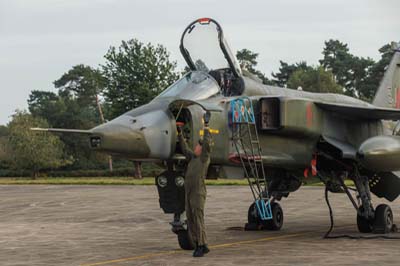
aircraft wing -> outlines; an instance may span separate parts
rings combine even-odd
[[[320,102],[315,102],[315,104],[323,109],[342,115],[350,119],[366,119],[375,120],[379,119],[388,120],[400,120],[400,110],[398,109],[377,107],[375,106],[354,106],[343,104],[336,104]]]
[[[92,134],[92,132],[91,130],[87,130],[69,129],[51,128],[31,128],[32,131],[50,132],[55,133],[62,133],[79,134]]]
[[[194,101],[186,99],[179,99],[170,103],[169,106],[174,106],[178,108],[185,107],[187,107],[191,105],[198,105],[203,109],[206,111],[222,112],[223,110],[221,107],[216,104],[211,102],[199,101]]]

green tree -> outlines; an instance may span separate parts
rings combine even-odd
[[[61,101],[59,96],[56,93],[52,92],[36,90],[32,90],[30,94],[28,100],[28,108],[31,114],[35,116],[44,118],[49,121],[50,125],[54,127],[58,127],[60,122],[62,119],[61,114],[66,112],[66,108],[65,104]]]
[[[323,59],[320,60],[320,64],[326,69],[330,69],[336,78],[337,83],[345,87],[350,78],[349,76],[352,63],[352,56],[349,52],[348,45],[341,42],[338,40],[329,39],[331,40],[326,41],[322,54],[323,54]]]
[[[58,90],[58,93],[42,91],[32,91],[28,100],[29,112],[36,117],[41,117],[47,120],[51,127],[66,128],[88,129],[102,123],[96,105],[96,95],[104,89],[104,84],[105,80],[99,71],[88,66],[78,65],[73,67],[53,83]],[[90,151],[87,147],[87,138],[81,136],[64,134],[60,136],[61,140],[65,143],[65,152],[74,159],[74,163],[68,168],[77,169],[89,169],[98,168],[106,162],[102,155]]]
[[[45,118],[52,127],[73,128],[90,128],[99,124],[100,119],[96,103],[96,96],[101,93],[105,85],[105,80],[99,71],[88,66],[82,65],[75,65],[54,82],[55,88],[58,89],[58,93],[43,91],[33,90],[30,95],[28,101],[29,110],[33,115]]]
[[[79,105],[87,106],[92,109],[96,109],[96,96],[100,94],[104,89],[106,83],[104,82],[106,81],[102,74],[99,70],[81,64],[72,67],[69,71],[63,74],[58,80],[54,81],[55,88],[59,89],[59,95],[62,97],[75,99]]]
[[[348,45],[336,40],[330,40],[325,42],[325,46],[322,53],[324,57],[320,61],[321,65],[327,70],[331,70],[335,77],[336,82],[340,85],[345,88],[345,94],[355,97],[365,98],[369,97],[370,91],[368,87],[367,81],[370,70],[375,63],[371,58],[363,58],[352,55],[349,51]]]
[[[31,171],[33,176],[36,177],[40,170],[47,169],[54,169],[65,165],[70,162],[64,158],[63,151],[63,145],[57,136],[49,134],[33,132],[29,129],[32,127],[48,127],[47,122],[43,119],[36,117],[34,117],[26,112],[18,111],[12,116],[12,120],[8,125],[9,130],[8,143],[11,152],[10,155],[10,163],[13,168],[27,170]]]
[[[8,130],[7,126],[1,125],[0,126],[0,137],[3,137],[8,136]]]
[[[305,91],[325,93],[342,93],[343,91],[342,87],[335,82],[333,75],[331,71],[326,71],[323,67],[319,66],[319,67],[304,69],[299,69],[294,72],[290,77],[287,84],[289,88],[296,89],[300,87]]]
[[[6,126],[2,125],[0,125],[0,169],[2,168],[6,168],[7,166],[8,155],[9,153],[7,147],[8,149],[8,129]]]
[[[271,73],[274,78],[273,82],[278,86],[283,87],[284,87],[288,86],[288,82],[291,76],[295,71],[300,70],[307,70],[312,69],[305,61],[301,61],[297,63],[293,64],[289,64],[285,62],[281,61],[280,62],[280,67],[278,72],[276,73]]]
[[[371,94],[374,90],[371,88],[371,84],[369,84],[369,77],[371,73],[371,70],[375,64],[375,61],[369,58],[353,57],[353,61],[351,67],[350,74],[350,80],[347,85],[345,93],[351,96],[355,96],[364,100],[371,100]]]
[[[236,56],[243,71],[247,71],[259,78],[262,82],[263,83],[269,85],[273,85],[274,83],[270,80],[260,71],[256,69],[257,63],[258,65],[257,59],[259,55],[258,53],[255,53],[247,49],[238,50]]]
[[[123,41],[119,47],[111,47],[105,55],[106,62],[102,67],[102,72],[106,79],[106,87],[104,91],[104,96],[110,112],[109,117],[113,118],[127,111],[149,102],[164,89],[177,80],[178,75],[175,71],[176,66],[176,62],[170,61],[169,54],[166,49],[161,45],[154,46],[149,43],[146,45],[136,39],[127,41]]]

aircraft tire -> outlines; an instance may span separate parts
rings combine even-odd
[[[373,227],[373,232],[379,234],[385,234],[391,232],[393,225],[393,213],[389,205],[383,204],[379,204],[375,210],[375,217]]]
[[[373,228],[372,229],[372,224],[370,220],[367,219],[363,216],[357,213],[357,226],[360,233],[371,233]],[[362,208],[361,206],[360,208]]]
[[[181,249],[186,250],[194,250],[194,245],[191,240],[190,238],[187,230],[181,230],[177,232],[177,236],[179,245]]]
[[[270,230],[277,231],[281,229],[283,225],[284,219],[283,211],[279,203],[275,202],[274,201],[271,205],[272,215],[272,219],[265,221],[265,226],[264,224],[265,229]]]
[[[248,223],[251,224],[257,224],[257,225],[261,223],[261,222],[258,216],[257,215],[257,211],[255,207],[255,203],[252,203],[249,208],[248,211]]]

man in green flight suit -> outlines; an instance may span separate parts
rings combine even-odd
[[[185,208],[187,219],[188,231],[191,238],[195,244],[194,257],[200,257],[209,252],[209,249],[207,243],[204,220],[204,210],[206,198],[206,193],[205,179],[210,161],[210,154],[211,150],[210,145],[210,133],[208,125],[211,115],[209,111],[207,111],[203,118],[204,122],[204,126],[203,130],[204,134],[203,139],[198,143],[193,151],[189,148],[182,134],[182,130],[180,126],[178,126],[178,133],[180,146],[183,153],[189,162],[188,163],[185,178]]]

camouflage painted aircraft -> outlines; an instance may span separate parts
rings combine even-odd
[[[90,141],[90,147],[95,150],[139,161],[152,161],[163,162],[168,169],[156,178],[160,205],[164,212],[174,214],[172,229],[178,236],[180,246],[185,249],[192,248],[187,237],[184,214],[184,172],[186,161],[177,144],[176,122],[184,123],[184,135],[192,146],[196,144],[202,133],[202,118],[205,109],[212,112],[210,124],[213,137],[213,146],[209,176],[224,176],[228,178],[248,178],[255,200],[248,210],[249,225],[264,225],[265,229],[279,230],[283,222],[283,213],[277,201],[299,189],[304,180],[310,176],[316,176],[324,182],[330,191],[345,190],[357,212],[357,223],[360,232],[388,233],[393,225],[393,215],[389,206],[384,204],[374,207],[371,201],[371,192],[392,202],[400,195],[400,177],[394,172],[400,170],[400,107],[400,45],[396,45],[393,58],[378,89],[372,104],[343,95],[326,93],[316,93],[265,85],[249,73],[241,68],[226,41],[221,27],[214,19],[202,18],[191,23],[185,30],[181,39],[180,50],[191,71],[169,87],[149,103],[123,114],[111,121],[89,130],[37,129],[53,132],[86,134]],[[344,183],[345,179],[353,179],[357,196],[356,201]]]

